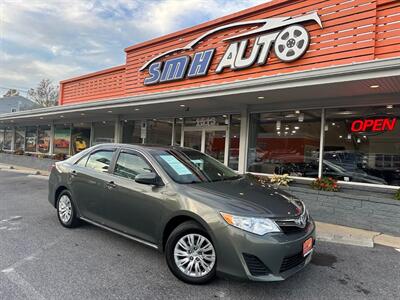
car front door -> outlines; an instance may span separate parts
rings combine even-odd
[[[76,201],[81,216],[95,222],[103,224],[105,220],[104,217],[105,208],[109,195],[109,189],[110,181],[112,184],[112,177],[109,171],[115,150],[115,147],[95,150],[76,164],[71,174],[72,180],[71,178],[72,184],[71,183],[73,197]]]
[[[164,196],[165,187],[138,183],[135,180],[136,175],[151,172],[155,173],[154,169],[146,158],[141,154],[132,150],[121,150],[116,160],[113,172],[113,180],[115,184],[111,191],[112,195],[109,199],[107,205],[106,218],[107,225],[118,230],[151,243],[157,243],[156,235]]]

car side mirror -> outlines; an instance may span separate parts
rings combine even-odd
[[[163,185],[163,184],[160,177],[155,173],[151,172],[152,173],[145,173],[136,175],[135,180],[135,182],[143,184],[159,186]]]

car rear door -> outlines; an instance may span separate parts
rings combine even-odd
[[[90,220],[103,224],[105,223],[104,215],[105,213],[105,206],[109,196],[109,186],[112,178],[109,172],[110,167],[116,152],[116,148],[109,147],[95,150],[76,164],[71,174],[71,183],[73,198],[74,198],[81,216]]]
[[[143,184],[135,182],[135,176],[142,173],[156,172],[150,162],[146,159],[144,155],[134,150],[122,149],[117,156],[113,170],[113,181],[115,185],[111,189],[112,196],[108,200],[106,208],[106,221],[108,226],[151,243],[157,244],[157,240],[156,236],[161,213],[164,196],[165,187]]]

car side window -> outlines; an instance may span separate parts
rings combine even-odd
[[[109,168],[112,158],[114,151],[110,150],[100,150],[91,154],[87,160],[86,165],[86,167],[102,172],[106,172]]]
[[[132,153],[125,152],[121,152],[117,160],[114,171],[114,174],[123,177],[134,180],[137,174],[150,173],[154,172],[153,168],[149,164],[141,155]]]
[[[85,155],[85,156],[78,160],[77,164],[76,162],[75,164],[80,167],[85,167],[89,156],[87,155]]]

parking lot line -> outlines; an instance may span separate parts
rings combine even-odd
[[[26,295],[27,299],[40,300],[44,300],[45,298],[28,282],[18,274],[14,268],[8,268],[1,271],[7,279],[19,287],[22,292]]]

